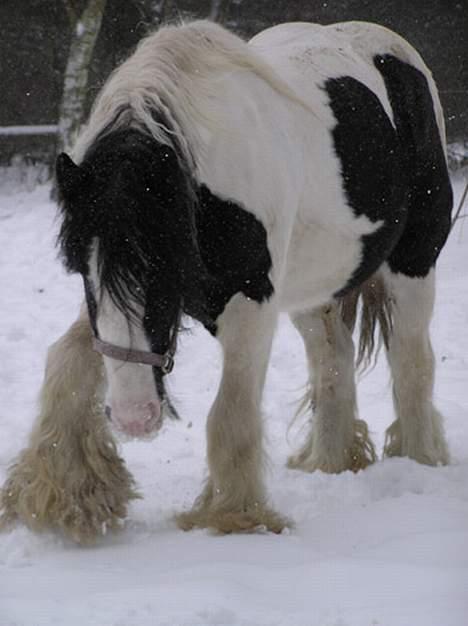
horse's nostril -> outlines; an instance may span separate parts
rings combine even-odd
[[[104,411],[106,416],[109,420],[111,420],[111,409],[107,404]]]

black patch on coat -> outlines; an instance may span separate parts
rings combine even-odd
[[[230,200],[223,200],[212,194],[206,186],[202,184],[198,193],[197,230],[199,248],[204,265],[213,279],[207,289],[207,306],[211,318],[216,319],[222,312],[227,302],[237,293],[241,292],[248,298],[260,303],[270,298],[274,291],[269,275],[272,263],[268,247],[266,229],[256,217]]]
[[[380,221],[384,222],[376,232],[362,237],[363,253],[361,262],[347,283],[335,296],[341,296],[373,274],[394,248],[403,230],[406,219],[406,210],[404,204],[406,191],[399,139],[377,96],[363,84],[350,76],[326,80],[325,89],[329,98],[329,104],[336,119],[336,124],[332,132],[335,151],[341,163],[343,187],[349,204],[356,217],[363,215],[373,222]]]
[[[374,57],[374,63],[384,80],[393,111],[400,142],[407,187],[406,202],[408,216],[403,234],[388,259],[390,271],[403,273],[410,277],[425,277],[435,263],[449,233],[453,200],[452,191],[443,148],[434,111],[434,105],[426,77],[417,69],[391,55]]]

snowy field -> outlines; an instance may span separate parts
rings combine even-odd
[[[184,336],[170,386],[183,421],[168,424],[155,442],[123,444],[122,452],[145,497],[131,506],[126,527],[120,534],[105,537],[95,548],[80,548],[53,534],[35,535],[22,526],[0,536],[0,626],[468,626],[468,220],[458,223],[440,259],[436,311],[432,329],[437,362],[436,403],[445,416],[453,463],[445,468],[424,467],[406,459],[387,459],[356,475],[303,474],[284,468],[287,456],[302,440],[300,421],[287,433],[305,381],[305,361],[301,342],[286,317],[280,322],[269,371],[264,402],[268,434],[267,447],[271,462],[268,483],[273,505],[296,521],[295,529],[281,535],[214,536],[204,530],[184,533],[176,528],[172,514],[191,505],[205,476],[205,418],[218,381],[220,360],[216,343],[199,327]],[[47,185],[28,193],[4,185],[0,190],[0,484],[15,456],[26,443],[35,414],[47,346],[65,331],[76,315],[82,292],[79,278],[66,276],[57,260],[54,239],[57,227]],[[361,380],[359,388],[361,416],[367,420],[380,451],[385,429],[393,419],[388,374],[383,355],[376,368]],[[463,189],[460,181],[456,186],[458,197]]]

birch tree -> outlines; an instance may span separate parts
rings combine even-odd
[[[70,23],[71,40],[63,84],[63,92],[59,112],[58,133],[58,151],[70,151],[84,119],[89,68],[96,42],[99,33],[106,4],[106,0],[86,0],[85,6],[80,0],[62,0],[65,9]]]

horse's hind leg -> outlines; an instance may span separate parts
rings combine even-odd
[[[401,273],[392,273],[388,269],[383,273],[392,303],[393,326],[389,342],[388,358],[392,373],[394,405],[397,419],[387,430],[384,452],[385,456],[407,456],[421,463],[432,465],[448,463],[449,456],[442,423],[442,417],[432,403],[432,396],[434,380],[434,358],[429,335],[429,326],[432,314],[434,301],[434,269],[424,278],[410,278]]]
[[[429,326],[434,302],[434,268],[439,253],[448,237],[453,198],[445,155],[445,140],[444,117],[432,78],[428,70],[421,70],[390,55],[386,55],[375,65],[383,77],[393,110],[397,132],[399,136],[407,187],[406,204],[407,216],[403,234],[387,260],[388,269],[384,272],[388,290],[393,300],[393,325],[388,354],[394,382],[394,402],[398,420],[388,429],[385,453],[390,456],[405,455],[424,463],[435,464],[448,462],[447,447],[442,429],[441,417],[432,404],[432,396],[434,377],[434,360],[429,335]]]
[[[375,461],[376,457],[373,444],[369,436],[366,423],[356,418],[356,394],[354,372],[354,349],[351,333],[343,321],[337,302],[324,307],[292,316],[292,321],[304,340],[308,361],[310,378],[309,403],[314,412],[311,429],[301,450],[289,459],[289,467],[310,472],[316,470],[333,473],[349,470],[357,471]]]
[[[93,351],[91,342],[92,336],[87,314],[83,307],[80,317],[58,341],[50,347],[47,358],[45,377],[40,396],[40,412],[30,437],[29,447],[21,452],[1,492],[2,526],[18,518],[34,529],[59,528],[74,540],[81,542],[90,542],[108,527],[115,527],[125,516],[128,501],[136,496],[133,481],[117,451],[100,408],[99,393],[103,380],[102,358]]]

